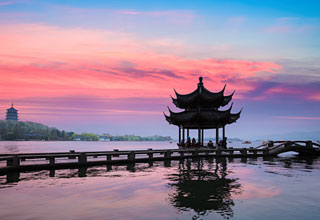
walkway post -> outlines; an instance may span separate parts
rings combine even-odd
[[[148,148],[148,152],[149,151],[147,154],[149,159],[152,160],[153,159],[153,155],[152,148]]]
[[[87,162],[87,158],[86,153],[82,152],[82,154],[81,152],[78,158],[78,163],[81,164],[86,164]]]
[[[291,148],[292,143],[290,142],[292,141],[287,141],[285,144],[286,149],[287,148]]]
[[[204,129],[202,129],[202,146],[204,146]]]
[[[50,165],[54,165],[55,163],[55,157],[49,157],[49,163]]]
[[[234,154],[233,147],[228,148],[230,149],[229,154],[231,156]]]
[[[223,139],[225,139],[225,126],[223,126]]]
[[[130,152],[129,152],[128,156],[128,160],[135,160],[135,153],[136,152],[132,151]]]
[[[243,156],[247,156],[247,149],[245,148],[244,147],[241,151],[241,155]]]
[[[7,162],[7,166],[12,166],[16,167],[20,166],[20,159],[16,154],[12,159],[8,159]]]
[[[219,135],[219,131],[217,126],[216,131],[216,145],[218,145]]]
[[[306,147],[308,148],[312,148],[313,146],[312,141],[306,141]]]
[[[169,150],[167,150],[164,154],[165,159],[170,159],[171,157],[172,152]]]
[[[179,125],[179,144],[181,144],[181,127]]]
[[[185,142],[185,129],[186,128],[182,127],[183,133],[182,140],[182,144],[186,143]]]
[[[274,146],[274,142],[272,141],[268,141],[267,146],[268,148],[272,148]]]
[[[198,150],[196,149],[194,149],[193,153],[192,151],[192,156],[196,157],[197,155],[198,157]]]

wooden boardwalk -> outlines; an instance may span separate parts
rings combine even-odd
[[[257,147],[241,148],[213,149],[206,148],[188,149],[170,149],[156,150],[150,149],[146,150],[126,151],[112,150],[114,151],[86,152],[76,152],[72,151],[68,152],[46,153],[5,154],[0,154],[0,174],[4,174],[13,171],[19,171],[66,168],[71,168],[85,166],[121,164],[167,160],[174,160],[197,157],[260,157],[275,156],[281,153],[293,151],[303,154],[318,156],[320,155],[320,144],[310,141],[271,141],[268,143]]]

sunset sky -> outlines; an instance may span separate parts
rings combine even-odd
[[[233,112],[237,112],[243,107],[241,118],[234,124],[227,126],[227,137],[252,138],[297,132],[316,132],[320,130],[320,1],[253,1],[249,0],[227,1],[141,1],[95,0],[87,1],[69,0],[0,0],[0,119],[3,120],[12,100],[19,111],[19,119],[23,121],[35,121],[69,131],[119,134],[158,135],[169,135],[176,138],[178,133],[177,127],[167,124],[162,113],[167,111],[167,106],[177,111],[171,101],[170,95],[174,96],[174,89],[183,94],[193,91],[196,87],[199,76],[204,76],[204,86],[214,92],[220,91],[226,83],[226,96],[235,90]],[[214,130],[205,132],[205,136],[214,136]]]

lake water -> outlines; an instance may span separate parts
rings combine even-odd
[[[231,159],[225,158],[217,159],[211,158],[164,161],[149,163],[139,163],[122,166],[99,166],[86,168],[12,173],[0,177],[0,219],[8,220],[47,219],[107,219],[144,220],[157,219],[161,220],[172,219],[274,219],[319,219],[320,213],[320,158],[303,158],[293,154],[285,154],[280,157],[272,158],[243,159],[237,158]],[[56,142],[10,142],[16,146],[1,151],[27,152],[43,150],[44,145],[49,146],[47,151],[65,151],[72,147],[76,150],[88,150],[82,142],[63,142],[71,144],[66,147]],[[141,142],[133,147],[148,148],[170,148],[177,146],[166,143],[147,143]],[[96,142],[94,150],[106,150],[99,147],[109,145],[112,149],[116,142],[110,143]],[[118,143],[117,149],[132,149],[133,145],[129,143]],[[2,147],[7,145],[0,142]]]
[[[126,150],[145,150],[149,148],[156,149],[178,149],[176,142],[127,142],[123,141],[101,142],[72,141],[52,141],[48,142],[44,141],[0,141],[0,153],[25,153],[48,152],[66,152],[70,150],[74,150],[78,152],[91,151],[112,151],[113,149]],[[239,141],[235,141],[227,145],[235,148],[242,147],[259,146],[263,141],[254,141],[250,144],[243,144]]]

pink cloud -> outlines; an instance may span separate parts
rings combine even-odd
[[[205,81],[209,88],[217,88],[218,92],[223,86],[223,80],[236,76],[243,79],[255,76],[259,76],[261,72],[276,73],[281,67],[274,63],[243,60],[219,59],[187,59],[180,56],[161,53],[152,47],[152,42],[148,43],[128,33],[91,29],[70,28],[72,29],[36,24],[3,26],[0,38],[1,57],[0,66],[2,79],[1,84],[1,97],[10,95],[16,97],[46,96],[51,97],[76,94],[81,95],[109,96],[114,97],[167,97],[174,87],[183,92],[195,88],[197,77],[201,75],[213,80]],[[230,83],[228,89],[250,90],[247,85],[238,85]]]
[[[268,91],[267,95],[274,96],[278,94],[280,94],[294,97],[302,99],[309,101],[316,101],[316,102],[320,101],[319,94],[317,93],[318,89],[316,88],[319,83],[314,83],[316,84],[311,83],[305,84],[300,84],[300,86],[297,82],[297,84],[289,84],[285,85],[285,84],[279,86],[279,87],[272,89],[269,91]]]
[[[316,101],[320,101],[320,93],[315,93],[317,94],[313,94],[309,96],[309,99],[312,100]]]

